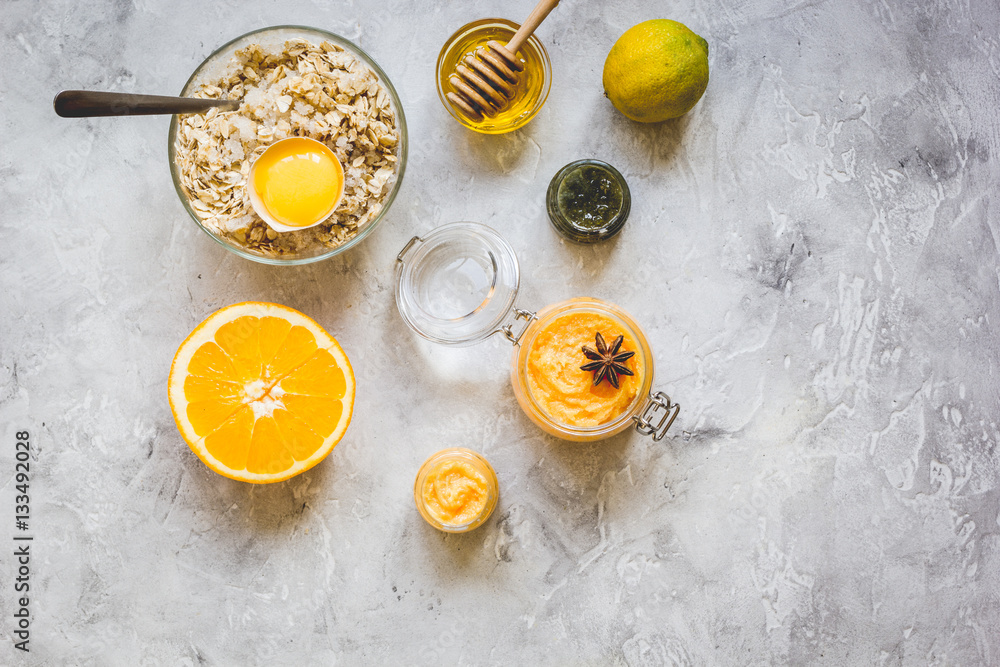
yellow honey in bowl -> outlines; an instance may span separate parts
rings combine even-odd
[[[302,137],[292,137],[272,145],[255,162],[252,186],[269,214],[278,222],[291,227],[306,227],[321,221],[330,215],[342,196],[344,185],[344,175],[342,166],[330,149],[320,142]]]
[[[437,68],[438,90],[442,101],[460,123],[475,131],[486,134],[498,134],[508,132],[523,126],[538,113],[548,94],[550,83],[550,66],[547,53],[534,34],[516,53],[525,69],[518,73],[513,98],[498,112],[478,120],[471,119],[446,100],[447,93],[457,91],[449,79],[466,56],[475,56],[476,51],[492,40],[505,44],[510,41],[519,26],[504,19],[483,19],[466,25],[457,31],[442,48],[438,58]]]

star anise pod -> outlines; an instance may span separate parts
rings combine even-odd
[[[613,342],[611,346],[607,346],[601,333],[597,332],[595,337],[597,350],[595,351],[587,346],[582,347],[583,354],[592,361],[583,365],[580,369],[586,371],[594,371],[594,378],[593,385],[596,386],[606,378],[613,387],[619,388],[619,375],[633,376],[635,374],[622,363],[634,356],[634,351],[619,352],[623,339],[623,335],[619,335]]]

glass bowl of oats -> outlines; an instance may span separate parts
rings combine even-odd
[[[246,33],[217,49],[194,72],[182,90],[181,96],[240,99],[243,103],[238,111],[173,116],[169,133],[169,155],[172,178],[182,204],[201,229],[221,245],[240,256],[266,264],[303,264],[328,258],[355,246],[378,226],[397,195],[405,168],[407,145],[405,118],[397,93],[385,73],[369,55],[347,39],[320,29],[297,26],[277,26]],[[295,136],[312,138],[328,145],[345,169],[344,195],[332,216],[317,226],[289,232],[276,232],[253,211],[247,190],[251,166],[265,149],[278,140]]]

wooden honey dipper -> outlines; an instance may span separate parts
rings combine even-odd
[[[506,45],[494,40],[488,41],[485,47],[481,46],[472,54],[466,56],[449,77],[449,81],[456,91],[447,93],[446,98],[472,120],[478,122],[486,116],[492,116],[504,108],[514,94],[518,74],[524,67],[515,54],[561,0],[540,0],[529,16]]]

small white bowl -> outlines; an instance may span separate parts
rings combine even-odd
[[[271,228],[278,232],[288,232],[304,230],[317,225],[329,218],[339,205],[345,191],[345,180],[343,166],[331,149],[325,143],[306,137],[290,137],[278,141],[269,146],[254,162],[248,175],[247,188],[250,202],[253,209]],[[339,191],[333,204],[327,213],[314,222],[304,226],[291,226],[281,223],[272,216],[256,191],[255,182],[255,173],[257,165],[263,157],[277,146],[292,139],[304,140],[316,144],[319,150],[328,154],[340,168],[341,176],[341,182]]]

